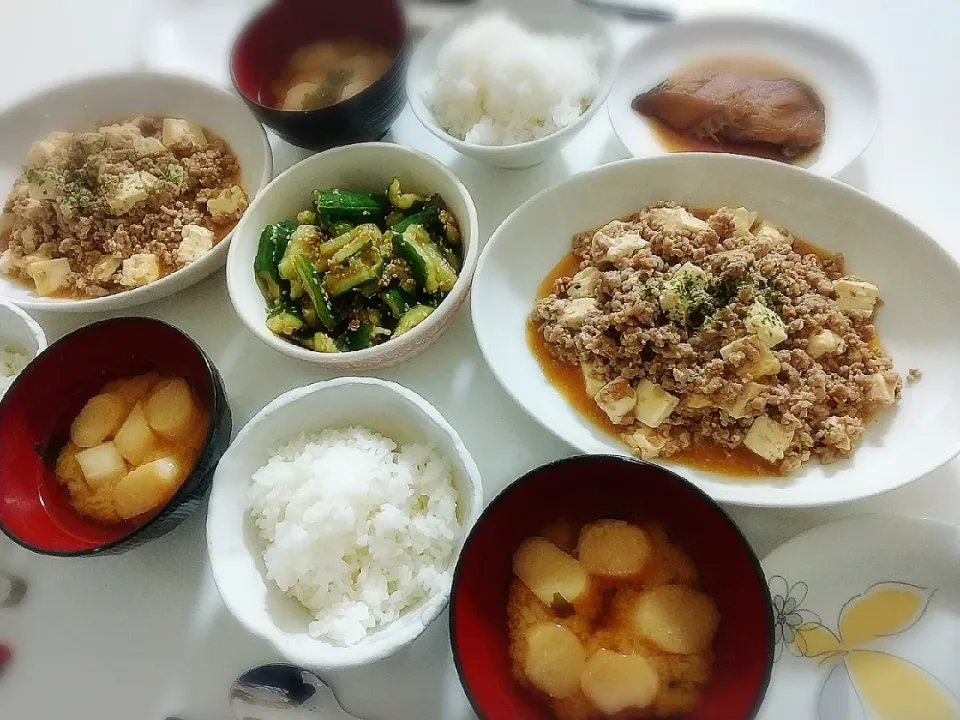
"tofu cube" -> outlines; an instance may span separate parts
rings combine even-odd
[[[100,127],[98,132],[103,135],[106,146],[110,148],[117,149],[133,147],[134,143],[137,138],[142,138],[142,133],[139,127],[131,123],[124,123]]]
[[[71,272],[71,268],[67,257],[50,260],[43,260],[32,262],[27,266],[27,271],[34,282],[38,294],[42,296],[49,296],[64,286]]]
[[[747,416],[747,405],[758,396],[764,389],[763,385],[751,381],[745,384],[743,389],[734,402],[727,404],[720,405],[731,417],[739,419]]]
[[[205,146],[207,142],[204,132],[201,128],[183,119],[165,118],[162,125],[162,142],[164,146],[169,147],[178,145]]]
[[[751,379],[755,379],[770,375],[776,375],[780,372],[781,364],[778,358],[767,348],[763,348],[756,360],[743,364],[737,371],[739,375]]]
[[[842,312],[850,312],[872,314],[879,296],[879,290],[877,286],[867,282],[849,278],[842,278],[835,283],[834,288],[837,298],[837,305]]]
[[[756,419],[744,439],[744,445],[753,452],[769,462],[775,463],[783,458],[793,439],[794,431],[783,426],[765,415]]]
[[[622,377],[618,378],[604,385],[599,391],[594,398],[599,407],[604,411],[612,422],[616,424],[621,424],[630,419],[636,403],[636,396],[634,390],[626,379]]]
[[[792,245],[793,239],[791,235],[786,235],[777,227],[766,222],[762,222],[759,229],[756,234],[757,239],[761,239],[766,240],[775,245],[789,244]]]
[[[54,154],[56,147],[53,143],[44,140],[34,142],[31,146],[27,157],[28,165],[36,167],[45,167]]]
[[[709,229],[709,225],[704,221],[691,214],[684,208],[655,208],[650,211],[650,217],[658,221],[662,229],[668,231],[678,231],[685,230],[695,234],[703,230]]]
[[[207,208],[215,222],[224,222],[238,218],[247,207],[247,199],[245,191],[240,187],[235,185],[222,191],[207,201]]]
[[[102,151],[105,145],[105,139],[104,135],[98,132],[87,132],[76,135],[74,141],[76,146],[84,156],[87,156]]]
[[[593,298],[577,298],[568,301],[562,309],[559,317],[559,321],[562,326],[572,329],[579,329],[585,322],[588,318],[598,312],[599,308],[597,300]]]
[[[643,459],[647,460],[651,460],[657,457],[666,443],[666,439],[647,428],[641,427],[630,433],[626,433],[621,436],[622,440]]]
[[[586,393],[592,398],[595,398],[600,391],[607,382],[605,378],[597,372],[595,368],[590,363],[581,363],[581,369],[584,375]]]
[[[139,155],[144,156],[152,156],[159,155],[165,152],[166,148],[160,139],[152,137],[135,137],[133,140],[134,151]]]
[[[188,224],[183,227],[181,232],[182,240],[177,251],[177,259],[178,263],[185,265],[197,260],[213,248],[214,232],[200,225]]]
[[[611,239],[609,246],[603,258],[604,261],[615,263],[631,255],[635,252],[642,250],[648,247],[649,243],[641,237],[639,233],[631,232]]]
[[[808,355],[816,360],[826,355],[838,354],[843,353],[846,349],[846,343],[839,335],[828,329],[824,329],[809,338],[806,351]]]
[[[159,262],[157,256],[151,253],[138,253],[123,261],[119,284],[129,287],[137,287],[145,285],[157,280],[160,276]]]
[[[568,289],[568,297],[573,298],[584,298],[594,296],[600,284],[601,276],[599,269],[592,267],[587,267],[577,273],[572,277],[570,285]]]
[[[658,385],[644,378],[638,385],[636,391],[636,401],[634,409],[634,414],[637,420],[654,429],[664,422],[679,404],[679,399],[664,390]]]
[[[757,219],[759,213],[750,211],[743,207],[739,207],[735,209],[727,207],[721,207],[718,212],[725,211],[731,215],[734,223],[734,236],[738,237],[751,236],[751,230]]]
[[[712,407],[713,403],[707,396],[700,394],[693,394],[684,398],[684,406],[691,409],[704,409]]]
[[[27,173],[27,188],[29,196],[33,201],[50,200],[56,199],[60,194],[61,187],[59,175],[52,168],[39,168],[33,167]]]
[[[870,388],[868,396],[870,400],[883,405],[890,405],[896,402],[896,394],[897,380],[888,378],[882,373],[876,373],[870,377]]]
[[[121,259],[113,256],[108,256],[101,259],[94,267],[92,272],[95,280],[102,282],[108,281],[120,267],[122,263]]]
[[[121,177],[115,189],[108,195],[107,202],[112,211],[116,214],[124,214],[140,203],[146,201],[154,191],[160,187],[161,182],[157,177],[146,171],[137,171]]]
[[[116,446],[113,442],[107,442],[77,453],[76,459],[87,483],[94,488],[103,484],[112,482],[123,476],[127,470],[126,465]]]
[[[765,346],[758,336],[752,335],[731,342],[724,346],[720,350],[721,357],[725,360],[729,360],[734,352],[751,353],[749,349],[752,345],[759,353],[755,360],[744,362],[738,366],[736,372],[743,377],[754,379],[767,375],[776,375],[780,370],[781,366],[779,361],[769,348]]]
[[[788,335],[786,325],[777,313],[760,302],[756,301],[748,308],[745,322],[747,330],[758,337],[761,343],[766,347],[771,348],[786,340]]]
[[[660,308],[673,320],[682,323],[686,321],[691,311],[702,305],[708,298],[707,289],[710,278],[709,274],[701,268],[688,261],[674,271],[664,284],[659,299]]]

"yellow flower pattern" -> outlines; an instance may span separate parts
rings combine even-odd
[[[835,633],[817,619],[792,628],[792,641],[788,641],[792,654],[817,660],[819,664],[832,666],[824,681],[818,706],[819,720],[859,716],[887,720],[955,720],[960,717],[960,700],[938,679],[911,662],[871,646],[878,639],[903,633],[917,623],[928,607],[933,591],[901,582],[883,582],[872,586],[863,593],[849,600],[841,610]],[[851,714],[848,699],[851,686],[860,704],[860,712]]]

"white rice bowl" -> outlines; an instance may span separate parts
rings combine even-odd
[[[247,497],[264,547],[263,559],[268,579],[301,602],[315,617],[309,626],[310,636],[337,646],[353,646],[423,601],[450,592],[451,560],[463,533],[457,517],[458,494],[452,483],[454,470],[449,460],[429,444],[411,443],[398,448],[393,440],[358,426],[342,429],[328,429],[316,435],[300,435],[272,453],[269,462],[254,473]]]
[[[486,146],[514,145],[548,136],[573,123],[596,101],[601,85],[600,71],[602,48],[593,38],[557,35],[543,35],[530,32],[504,12],[500,11],[481,16],[458,29],[440,49],[437,59],[437,72],[426,87],[422,99],[442,129],[459,140]]]

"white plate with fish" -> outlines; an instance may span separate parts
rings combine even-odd
[[[741,153],[783,160],[826,176],[834,176],[856,159],[872,141],[879,123],[879,93],[877,81],[866,59],[840,39],[794,22],[726,15],[681,21],[643,38],[626,54],[607,104],[615,133],[635,158],[687,150]]]
[[[794,435],[801,465],[757,470],[703,462],[704,458],[671,459],[669,447],[654,458],[685,477],[719,501],[752,506],[783,507],[822,506],[873,496],[907,484],[949,461],[960,452],[960,379],[955,370],[960,338],[949,331],[960,312],[960,266],[931,238],[899,215],[849,186],[785,164],[730,154],[683,153],[622,161],[582,173],[535,196],[507,218],[488,241],[478,264],[472,295],[472,318],[481,351],[498,380],[522,407],[554,434],[585,453],[630,453],[621,438],[627,427],[642,431],[641,422],[681,449],[685,430],[689,441],[729,427],[737,431],[715,440],[755,458],[760,456],[747,440],[764,415],[788,421],[778,397],[793,396],[794,380],[803,386],[821,374],[792,367],[805,356],[818,358],[830,383],[835,373],[859,370],[856,358],[867,357],[896,378],[895,400],[881,410],[865,412],[858,421],[861,432],[841,454],[826,450],[840,440],[826,430],[854,421],[829,398],[841,397],[808,388],[818,401],[807,409],[795,408],[806,427]],[[759,214],[753,244],[765,235],[765,223],[775,224],[791,236],[845,256],[841,271],[873,283],[883,303],[874,305],[867,323],[876,330],[881,345],[862,338],[857,345],[820,352],[810,342],[824,325],[812,313],[789,314],[789,337],[770,351],[784,367],[752,381],[767,386],[746,415],[726,406],[719,395],[700,414],[691,395],[719,392],[707,387],[688,387],[673,371],[709,382],[719,361],[723,378],[743,377],[739,360],[722,352],[728,336],[715,343],[697,334],[716,325],[684,330],[702,348],[691,357],[700,371],[669,362],[668,351],[684,352],[684,340],[643,336],[644,345],[631,342],[632,333],[668,329],[667,313],[651,306],[651,320],[617,320],[616,312],[635,318],[629,297],[618,300],[611,283],[628,271],[601,273],[610,299],[597,295],[599,321],[582,327],[601,342],[619,345],[604,356],[603,347],[586,346],[587,355],[565,361],[564,368],[576,374],[565,387],[550,371],[551,348],[540,350],[528,323],[546,281],[570,254],[573,236],[583,233],[596,239],[592,231],[665,200],[690,208],[744,207]],[[668,390],[678,414],[654,420],[636,415],[612,427],[597,423],[597,408],[576,362],[604,363],[608,382],[626,378],[639,403],[641,378]],[[790,299],[793,308],[839,303],[840,290],[831,284],[816,290],[805,280],[804,299]],[[748,318],[723,322],[730,337],[749,338]],[[839,392],[866,395],[868,378],[863,375]],[[778,258],[770,276],[780,282],[781,266],[796,266],[796,258],[783,263]],[[805,440],[816,435],[826,442],[818,448]],[[684,261],[675,258],[660,267],[679,268]],[[624,262],[642,264],[640,256],[631,254]],[[650,252],[662,241],[651,237]],[[815,418],[836,418],[817,426]],[[786,461],[795,450],[788,448],[781,457]],[[730,309],[728,299],[714,307]],[[782,300],[772,308],[784,314]],[[648,350],[659,360],[654,368]]]
[[[762,562],[774,604],[777,647],[771,682],[758,718],[764,720],[792,717],[814,720],[883,720],[895,718],[946,720],[960,717],[960,575],[960,528],[934,521],[886,515],[862,515],[820,526],[788,541],[773,552]]]

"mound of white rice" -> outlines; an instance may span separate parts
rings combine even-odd
[[[439,52],[436,72],[422,98],[441,128],[453,136],[472,143],[495,146],[516,144],[547,136],[575,121],[594,102],[600,85],[599,64],[601,46],[588,38],[540,35],[531,32],[501,11],[478,17],[455,32]]]
[[[253,474],[249,495],[250,508],[265,546],[264,557],[268,578],[307,607],[316,616],[309,628],[310,635],[335,645],[350,646],[399,617],[405,611],[429,597],[449,590],[451,579],[450,562],[461,531],[456,513],[458,494],[452,484],[453,469],[448,461],[429,445],[413,444],[397,448],[396,442],[361,427],[326,430],[316,436],[301,435],[275,451],[268,463]]]

